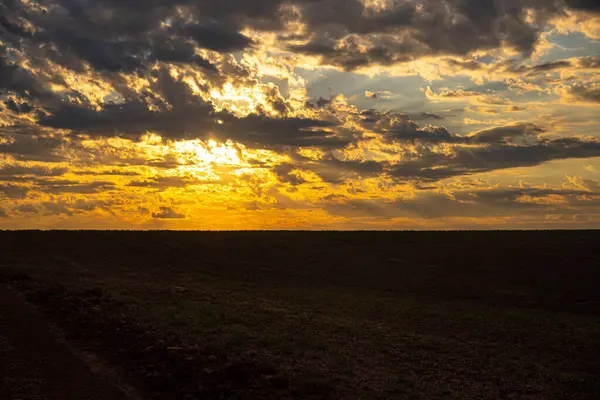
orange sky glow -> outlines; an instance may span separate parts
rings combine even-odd
[[[596,2],[569,0],[446,0],[346,0],[170,1],[156,2],[120,1],[17,0],[0,4],[0,229],[189,229],[212,230],[265,229],[539,229],[600,227],[600,7]]]

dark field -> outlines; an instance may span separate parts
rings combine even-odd
[[[147,392],[160,399],[296,398],[301,399],[600,399],[600,231],[584,232],[432,232],[366,233],[250,232],[244,233],[150,232],[0,232],[0,270],[3,277],[54,318],[77,345],[91,349]]]

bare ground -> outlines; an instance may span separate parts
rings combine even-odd
[[[127,400],[132,398],[125,391],[105,377],[93,373],[88,364],[74,354],[68,346],[55,335],[47,321],[16,292],[0,284],[0,400]]]

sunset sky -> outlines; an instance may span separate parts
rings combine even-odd
[[[0,228],[143,229],[463,229],[600,228],[600,1],[590,0],[0,0]]]

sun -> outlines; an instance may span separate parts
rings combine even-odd
[[[197,166],[217,166],[221,165],[242,167],[245,163],[242,158],[240,145],[232,141],[220,142],[211,139],[206,141],[198,140],[194,140],[180,141],[175,143],[175,151],[187,161],[192,158]]]

